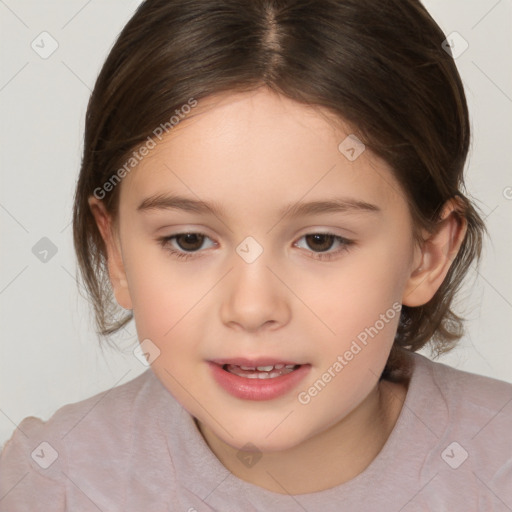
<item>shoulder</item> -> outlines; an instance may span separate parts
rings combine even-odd
[[[469,436],[475,439],[478,432],[484,429],[490,434],[502,434],[500,442],[504,445],[512,446],[512,436],[509,434],[512,430],[512,383],[458,369],[443,363],[433,361],[418,353],[413,354],[414,368],[413,388],[411,399],[415,404],[432,418],[433,428],[439,434],[445,429]]]
[[[137,377],[121,385],[113,387],[81,401],[62,406],[47,421],[31,416],[23,419],[3,447],[0,456],[0,497],[5,496],[0,502],[0,510],[23,510],[13,505],[25,504],[29,509],[46,501],[52,510],[64,510],[64,506],[57,509],[58,504],[65,504],[66,488],[71,485],[70,477],[79,467],[84,479],[90,472],[97,481],[108,481],[112,470],[120,469],[127,460],[136,429],[144,427],[140,423],[152,421],[152,411],[158,411],[158,400],[168,400],[167,393],[150,368],[149,369]],[[98,465],[91,467],[91,461],[103,461]]]
[[[148,370],[133,379],[120,385],[112,387],[78,402],[62,405],[46,422],[34,416],[27,417],[22,421],[10,440],[6,443],[4,450],[14,438],[22,438],[33,441],[43,436],[47,439],[54,439],[57,444],[64,444],[68,438],[75,440],[79,436],[87,436],[96,431],[109,432],[114,435],[114,440],[121,440],[126,430],[118,428],[121,420],[125,426],[132,420],[134,409],[144,407],[145,402],[144,398],[150,391],[153,379],[151,370]]]
[[[456,483],[461,489],[467,486],[467,494],[473,499],[486,503],[499,498],[503,501],[512,503],[512,490],[509,485],[512,480],[512,384],[507,382],[457,369],[445,364],[433,361],[419,354],[414,355],[416,377],[414,391],[414,399],[410,404],[428,427],[429,435],[433,439],[432,451],[424,462],[424,469],[434,468],[438,475],[443,475],[445,485]],[[450,493],[449,489],[439,490],[439,497]]]
[[[470,418],[474,419],[499,413],[512,420],[512,383],[454,368],[444,363],[436,362],[418,354],[414,354],[415,359],[418,370],[422,372],[424,383],[423,389],[425,393],[429,392],[438,394],[443,400],[454,418]]]

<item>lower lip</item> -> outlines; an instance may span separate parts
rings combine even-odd
[[[220,365],[210,362],[208,362],[214,378],[219,385],[230,394],[235,397],[240,399],[260,401],[273,399],[284,395],[292,390],[307,374],[312,366],[309,365],[302,365],[297,369],[287,374],[278,377],[267,379],[252,379],[241,377],[224,370]]]

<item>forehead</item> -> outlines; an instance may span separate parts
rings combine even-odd
[[[278,206],[303,197],[310,199],[336,191],[384,206],[403,200],[403,194],[388,166],[369,151],[364,149],[356,159],[347,158],[346,148],[353,142],[351,126],[322,107],[302,104],[264,88],[256,91],[237,93],[226,93],[201,100],[186,118],[170,129],[156,146],[134,169],[124,180],[120,195],[133,206],[142,197],[169,191],[187,192],[203,199],[244,201],[249,209],[255,198]],[[356,151],[361,151],[361,146],[356,146]]]
[[[349,134],[354,131],[349,124],[324,107],[300,103],[264,87],[261,87],[253,91],[245,92],[227,92],[201,99],[188,115],[167,133],[161,145],[163,146],[179,137],[186,136],[187,141],[195,137],[199,137],[203,145],[213,139],[228,143],[227,136],[236,136],[236,141],[232,138],[232,142],[239,144],[244,136],[251,139],[248,143],[256,147],[266,137],[265,143],[268,147],[269,135],[279,133],[279,138],[275,142],[281,144],[297,142],[301,138],[307,137],[309,145],[321,138],[328,145],[332,140],[326,139],[326,135],[336,140],[343,133]]]

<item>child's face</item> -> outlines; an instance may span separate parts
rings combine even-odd
[[[403,193],[386,165],[365,151],[352,162],[337,147],[352,132],[339,130],[315,110],[264,90],[222,98],[220,103],[172,129],[155,149],[122,181],[119,224],[122,264],[118,269],[127,281],[116,284],[116,296],[123,307],[133,309],[139,340],[149,339],[161,352],[151,366],[165,387],[214,435],[237,449],[250,442],[262,450],[283,450],[297,445],[342,419],[374,392],[392,345],[399,317],[398,306],[413,287],[411,276],[420,261],[412,237],[412,223]],[[288,376],[274,380],[231,376],[217,364],[242,357],[249,367],[254,360],[303,365]],[[215,214],[168,208],[138,209],[150,197],[172,195],[216,205],[221,210]],[[351,208],[292,216],[281,213],[287,206],[334,199],[372,204],[376,209]],[[207,237],[177,237],[162,245],[161,239],[181,233],[203,233]],[[307,236],[328,232],[353,242],[345,247],[337,238]],[[179,259],[168,250],[195,251],[189,259]],[[331,253],[331,260],[319,260],[321,253]]]

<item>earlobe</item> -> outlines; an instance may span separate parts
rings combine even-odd
[[[119,237],[114,228],[111,216],[105,207],[104,203],[93,196],[88,200],[90,209],[105,245],[108,270],[110,280],[116,300],[121,307],[128,310],[132,310],[132,302],[129,290],[121,251],[121,247]]]
[[[426,304],[435,294],[443,282],[457,254],[466,234],[467,226],[467,221],[462,215],[458,214],[457,203],[455,198],[446,202],[441,215],[441,219],[435,231],[427,236],[419,250],[419,263],[415,264],[405,287],[402,299],[403,305],[414,307]]]

